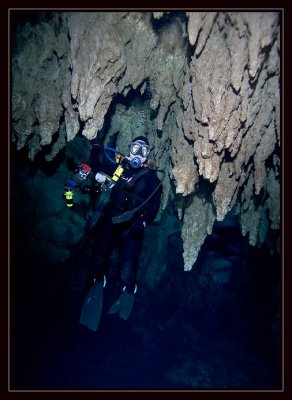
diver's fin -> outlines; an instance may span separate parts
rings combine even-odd
[[[122,297],[124,293],[114,302],[114,303],[111,307],[108,312],[109,314],[113,314],[119,312],[121,305]]]
[[[132,310],[134,301],[134,294],[131,294],[126,291],[123,294],[123,299],[121,307],[119,313],[119,315],[122,319],[127,320]]]
[[[85,300],[82,308],[79,322],[87,327],[91,330],[96,331],[98,327],[101,315],[103,300],[103,284],[96,282],[91,288]]]
[[[122,319],[127,320],[132,310],[134,301],[134,294],[129,293],[125,290],[121,295],[115,302],[111,307],[109,311],[109,314],[113,314],[119,312],[119,315]]]

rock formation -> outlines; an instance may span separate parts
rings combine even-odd
[[[12,138],[18,150],[25,148],[30,161],[38,154],[49,162],[80,133],[88,140],[99,139],[106,142],[117,134],[117,146],[120,151],[126,151],[126,144],[138,134],[147,134],[154,150],[151,154],[156,165],[165,171],[162,209],[166,208],[169,198],[180,196],[186,200],[179,202],[178,215],[182,220],[182,235],[184,247],[184,269],[189,270],[193,267],[202,243],[211,231],[215,220],[222,221],[229,211],[240,214],[242,235],[248,234],[250,245],[262,245],[271,230],[279,231],[280,221],[280,13],[267,11],[257,12],[75,12],[43,12],[37,21],[15,24],[12,51]],[[143,98],[126,107],[119,99],[126,98],[132,91],[138,91]],[[106,133],[104,129],[106,119],[111,117]]]

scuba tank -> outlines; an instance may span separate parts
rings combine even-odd
[[[65,200],[66,200],[67,207],[72,207],[73,205],[73,197],[74,195],[72,189],[71,191],[69,187],[66,187],[64,191]]]

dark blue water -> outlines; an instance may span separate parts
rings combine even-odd
[[[195,272],[189,273],[182,272],[166,275],[155,288],[139,286],[132,313],[126,322],[117,315],[109,315],[107,311],[119,294],[115,281],[109,281],[104,291],[104,307],[98,332],[93,332],[78,323],[84,292],[84,283],[72,282],[69,265],[66,269],[50,269],[44,263],[40,265],[32,259],[15,257],[12,277],[11,308],[11,340],[10,345],[11,389],[150,389],[281,389],[281,350],[275,344],[275,335],[280,342],[281,332],[273,332],[271,328],[275,319],[276,298],[272,291],[272,283],[276,278],[275,269],[276,258],[254,250],[248,257],[249,264],[244,267],[248,278],[220,287],[222,293],[213,298],[214,292],[200,292],[200,296],[193,296],[188,280],[194,279]],[[208,256],[208,249],[223,246],[215,237],[203,247],[198,260],[198,267]]]

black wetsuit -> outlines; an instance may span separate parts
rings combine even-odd
[[[126,286],[128,292],[131,293],[135,290],[136,277],[138,266],[138,262],[142,247],[144,234],[142,222],[145,221],[147,225],[154,220],[159,209],[162,190],[161,186],[144,208],[140,210],[130,221],[114,224],[112,218],[120,215],[139,206],[151,195],[160,183],[155,171],[148,167],[142,167],[142,169],[147,168],[147,173],[139,177],[133,185],[131,185],[131,180],[135,175],[140,174],[141,169],[133,169],[126,163],[122,178],[119,179],[116,185],[111,191],[110,200],[104,209],[103,214],[98,223],[95,250],[92,265],[92,271],[93,275],[98,281],[102,281],[104,275],[106,275],[111,254],[114,248],[117,247],[118,253],[118,263],[120,271],[120,280],[122,288]],[[118,165],[112,164],[109,168],[100,170],[111,175]]]

